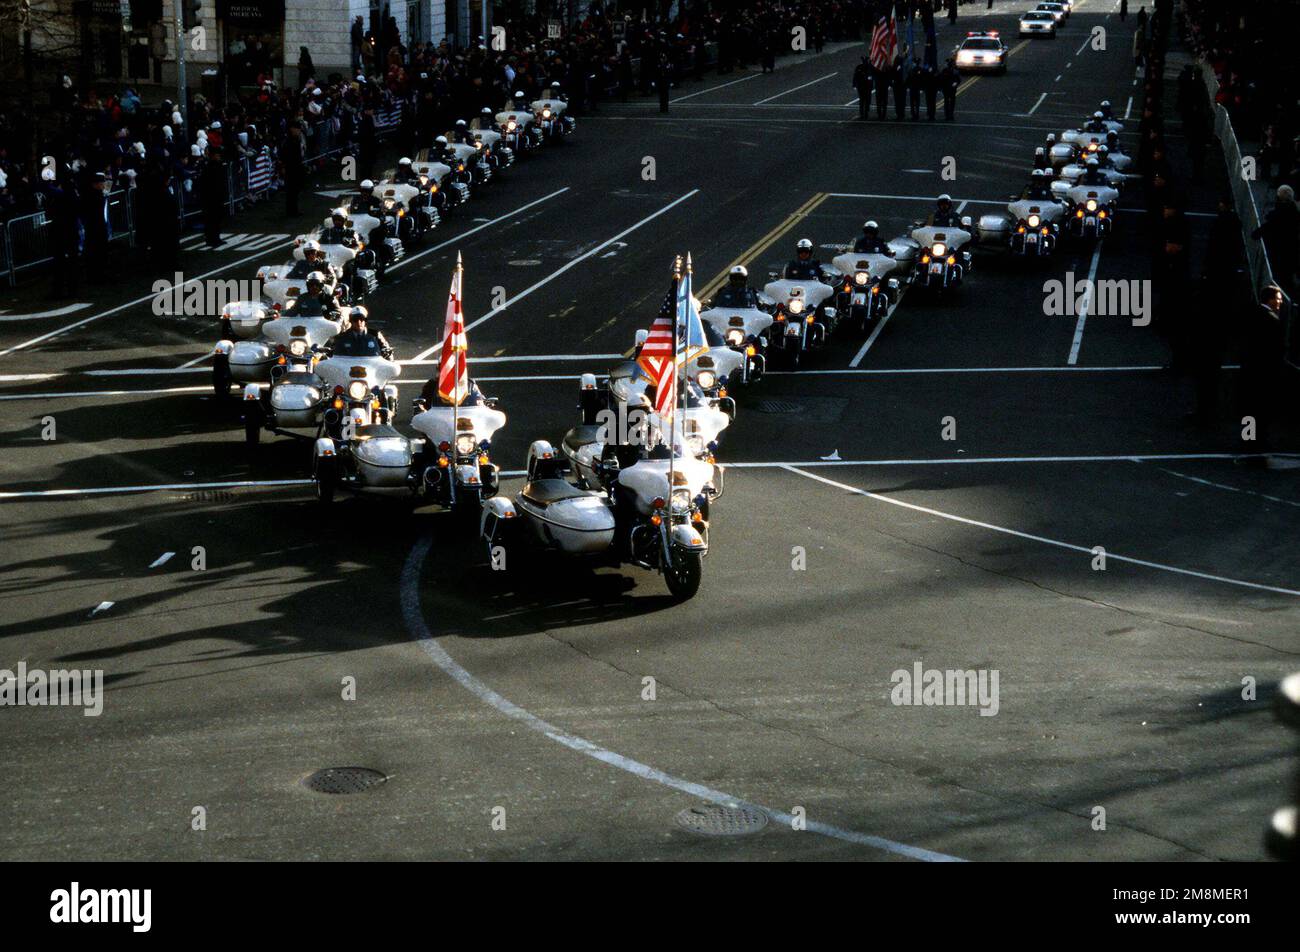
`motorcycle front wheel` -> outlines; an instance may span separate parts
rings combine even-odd
[[[233,382],[229,366],[229,358],[224,355],[219,355],[214,359],[213,372],[213,380],[214,394],[219,398],[228,396]]]
[[[320,503],[327,505],[331,504],[334,499],[337,479],[337,475],[333,461],[329,460],[318,460],[315,476],[315,485],[317,497]]]
[[[688,600],[696,594],[700,586],[702,578],[702,553],[674,547],[672,566],[663,566],[663,573],[668,589],[675,599],[682,601]]]

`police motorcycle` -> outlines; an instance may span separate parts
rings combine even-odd
[[[453,183],[464,187],[459,190],[461,201],[467,201],[471,194],[473,186],[486,182],[485,173],[490,175],[490,171],[472,145],[453,145],[446,136],[438,136],[434,141],[433,147],[424,154],[428,160],[445,165],[449,170],[448,174],[442,177],[443,186]]]
[[[872,323],[883,318],[898,296],[902,279],[906,278],[908,262],[915,257],[915,244],[908,239],[885,242],[878,237],[878,223],[870,220],[863,225],[863,235],[854,243],[854,249],[832,258],[832,267],[840,276],[836,310],[860,333],[865,333]]]
[[[1068,189],[1065,197],[1067,206],[1066,231],[1070,236],[1085,240],[1104,238],[1111,233],[1119,192],[1105,185],[1082,182]]]
[[[1030,184],[1022,195],[1011,197],[1006,214],[981,215],[977,224],[977,239],[982,247],[1007,248],[1013,256],[1040,259],[1047,259],[1056,249],[1061,224],[1066,214],[1066,206],[1054,196],[1050,181],[1050,172],[1037,168],[1032,171]]]
[[[1058,170],[1076,159],[1079,153],[1079,147],[1070,142],[1059,141],[1055,133],[1049,133],[1046,138],[1045,145],[1047,152],[1048,163],[1053,171]]]
[[[383,199],[375,194],[375,182],[367,178],[360,183],[358,193],[352,197],[347,208],[337,209],[347,213],[347,224],[354,229],[362,242],[375,253],[375,266],[378,278],[382,280],[387,268],[405,257],[405,247],[397,232],[388,230],[386,219],[390,217],[386,213]]]
[[[708,309],[701,309],[700,318],[706,329],[719,337],[723,345],[745,358],[739,365],[739,378],[735,368],[726,373],[718,372],[718,380],[732,388],[759,380],[765,371],[768,332],[773,322],[773,316],[762,308],[764,304],[771,305],[771,300],[749,288],[747,284],[748,271],[739,265],[732,268],[727,284],[710,300]],[[709,341],[711,349],[715,347],[713,341]]]
[[[517,154],[525,154],[533,152],[544,143],[543,133],[537,123],[537,117],[531,109],[522,91],[516,91],[512,99],[501,112],[495,113],[495,119],[506,138],[507,145]]]
[[[467,392],[459,404],[447,402],[438,397],[436,377],[426,385],[424,393],[413,402],[412,427],[423,437],[416,452],[415,465],[423,485],[425,498],[454,511],[478,515],[482,501],[496,495],[499,488],[499,467],[492,462],[490,454],[493,436],[506,425],[506,416],[491,399],[484,397],[476,384],[470,380]]]
[[[967,247],[972,239],[972,222],[969,216],[958,217],[952,209],[951,198],[946,194],[939,197],[936,210],[929,223],[916,222],[911,233],[912,239],[918,243],[919,250],[913,275],[913,286],[941,293],[960,287],[971,264],[971,255]]]
[[[515,158],[515,152],[506,142],[503,133],[497,128],[492,110],[488,107],[484,107],[475,125],[470,131],[473,141],[481,144],[481,148],[494,172],[498,174],[513,165]]]
[[[220,338],[214,346],[212,379],[215,396],[222,397],[228,395],[233,383],[241,384],[268,379],[272,359],[270,345],[262,333],[262,327],[277,316],[277,312],[259,301],[235,301],[223,305],[220,321]]]
[[[342,280],[343,274],[342,269],[331,264],[323,247],[313,239],[304,236],[303,240],[296,244],[292,260],[282,265],[266,265],[257,269],[256,276],[260,286],[260,298],[263,303],[275,309],[283,309],[304,292],[308,278],[313,274],[319,275],[324,287],[331,296],[336,295],[346,300],[348,296],[348,289]]]
[[[838,316],[834,303],[836,288],[823,279],[830,277],[812,257],[812,242],[802,238],[796,245],[797,258],[788,264],[782,277],[765,284],[764,294],[774,302],[773,324],[769,329],[769,346],[772,353],[782,352],[791,370],[797,369],[804,354],[814,347],[824,345],[835,328]]]
[[[325,382],[315,371],[327,343],[348,328],[350,314],[364,314],[364,308],[358,307],[335,313],[281,315],[263,325],[263,335],[271,344],[271,362],[268,382],[249,382],[243,389],[245,440],[250,447],[258,444],[262,432],[290,435],[292,431],[310,430],[314,435],[318,433],[328,398]]]
[[[447,142],[444,153],[456,159],[458,168],[469,173],[469,183],[472,188],[487,184],[493,178],[493,168],[484,152],[481,144],[477,146],[469,133],[468,126],[465,120],[457,120],[454,130],[446,137],[440,137]]]
[[[425,177],[416,172],[410,159],[402,156],[395,172],[375,186],[372,193],[381,203],[382,218],[386,233],[396,236],[408,245],[418,242],[424,234],[438,225],[440,221],[439,211],[432,199]]]
[[[565,434],[560,449],[580,486],[596,486],[600,480],[595,466],[607,444],[626,442],[626,434],[643,439],[654,418],[650,410],[652,403],[647,391],[653,385],[636,360],[630,360],[614,366],[602,386],[591,373],[582,374],[579,381],[579,406],[582,422]],[[677,437],[682,445],[693,457],[712,462],[717,453],[722,433],[735,418],[735,403],[732,397],[707,395],[699,385],[697,372],[692,376],[688,363],[681,406],[678,410]]]
[[[562,93],[558,82],[551,82],[547,96],[533,101],[529,103],[545,141],[557,142],[576,131],[576,121],[572,116],[567,114],[568,102]]]
[[[295,239],[294,258],[301,256],[305,259],[308,247],[322,252],[326,262],[340,274],[342,282],[347,288],[347,297],[350,302],[359,303],[378,288],[377,258],[374,251],[366,247],[355,231],[346,224],[347,218],[342,210],[335,210],[326,227],[316,229]]]
[[[680,444],[672,454],[663,443],[648,452],[641,445],[610,445],[599,462],[599,489],[579,489],[563,478],[560,460],[551,444],[540,439],[530,445],[524,487],[513,497],[497,496],[484,503],[479,535],[491,559],[500,546],[508,552],[517,547],[578,557],[606,565],[633,565],[662,573],[672,596],[681,601],[694,597],[700,586],[704,556],[708,550],[709,503],[720,494],[715,482],[722,469],[682,452]]]
[[[1059,171],[1057,180],[1053,184],[1053,189],[1062,194],[1075,184],[1079,183],[1088,173],[1090,168],[1097,170],[1093,180],[1099,180],[1118,191],[1122,190],[1128,176],[1114,167],[1110,161],[1108,146],[1089,143],[1095,148],[1087,148],[1082,151],[1079,159],[1066,165]]]
[[[1094,112],[1088,120],[1079,128],[1064,130],[1059,137],[1061,142],[1077,146],[1085,144],[1091,136],[1096,135],[1104,136],[1107,132],[1122,133],[1124,128],[1123,123],[1113,118],[1107,118],[1106,113],[1109,109],[1109,101],[1103,101],[1102,108]]]
[[[363,313],[355,312],[349,330],[335,338],[325,349],[325,357],[316,363],[316,373],[323,383],[327,403],[313,451],[313,479],[319,501],[331,504],[338,489],[416,499],[422,478],[414,464],[418,447],[391,425],[397,409],[397,388],[392,382],[400,375],[400,367],[382,336],[368,331]]]

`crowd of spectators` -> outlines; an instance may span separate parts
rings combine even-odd
[[[78,88],[64,75],[49,93],[49,108],[0,111],[0,220],[44,211],[79,218],[76,227],[61,231],[76,252],[85,245],[86,199],[98,212],[98,195],[135,187],[135,229],[163,265],[173,257],[181,210],[198,212],[209,241],[216,242],[233,194],[245,192],[254,167],[261,195],[287,185],[291,214],[305,174],[344,153],[357,156],[362,175],[372,174],[381,134],[393,132],[404,150],[417,151],[461,118],[472,119],[484,107],[498,109],[518,90],[532,99],[558,81],[576,114],[598,109],[601,100],[659,91],[714,69],[723,74],[754,65],[773,69],[776,57],[791,52],[794,26],[804,27],[805,50],[820,51],[825,43],[862,38],[870,0],[762,0],[714,11],[709,4],[683,5],[674,17],[650,21],[613,19],[596,10],[555,36],[553,22],[539,16],[505,20],[503,33],[477,38],[463,49],[444,42],[405,44],[395,19],[384,12],[379,31],[367,31],[360,16],[351,27],[352,69],[319,74],[308,47],[299,48],[295,72],[267,36],[233,36],[225,52],[223,95],[210,99],[192,91],[185,115],[170,99],[148,106],[134,87],[111,93]]]

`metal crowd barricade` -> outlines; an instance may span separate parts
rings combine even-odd
[[[4,244],[7,250],[7,266],[9,285],[14,286],[18,272],[53,259],[50,228],[44,210],[35,213],[14,218],[5,223],[5,233]]]

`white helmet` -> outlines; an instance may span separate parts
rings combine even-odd
[[[879,226],[877,222],[873,220],[869,220],[864,223],[863,228],[865,230],[877,230]]]
[[[448,139],[444,136],[438,136],[435,140],[435,144],[440,146],[444,146],[448,145]]]
[[[813,246],[811,241],[805,238],[798,240],[796,246],[797,250],[802,251],[806,250],[811,251]]]
[[[525,98],[525,93],[521,90],[517,90],[514,94],[514,99],[521,100]]]
[[[1099,163],[1097,158],[1093,156],[1089,156],[1086,161],[1087,168],[1094,168],[1098,167]]]
[[[947,202],[951,203],[952,200],[950,195],[948,193],[944,193],[938,196],[937,202]]]
[[[322,248],[319,242],[313,239],[304,242],[302,247],[304,254],[311,252],[318,252],[322,250]]]
[[[1039,178],[1047,176],[1047,171],[1044,169],[1034,169],[1031,174],[1031,178]]]
[[[1108,108],[1112,105],[1109,100],[1104,100],[1099,104],[1103,109]]]
[[[374,188],[374,184],[373,180],[369,179],[364,179],[360,184],[359,188],[365,190],[370,190]]]
[[[398,165],[402,167],[410,166],[412,164],[412,160],[408,157],[403,156],[399,160]]]
[[[351,307],[349,315],[352,320],[368,320],[368,309],[360,305]]]
[[[462,129],[467,128],[467,124],[466,120],[462,119],[458,119],[455,123],[455,127],[458,129]]]
[[[319,271],[313,271],[308,274],[306,279],[307,283],[315,282],[323,285],[325,282],[325,275]]]
[[[730,277],[738,277],[743,279],[747,279],[748,275],[747,269],[741,265],[737,265],[730,269]]]
[[[1102,119],[1105,117],[1101,111],[1096,111],[1093,115],[1093,119]]]
[[[1044,147],[1037,147],[1035,150],[1035,157],[1045,155],[1045,151]]]
[[[1046,138],[1047,143],[1051,144],[1056,142],[1057,138],[1055,133],[1049,133]]]

